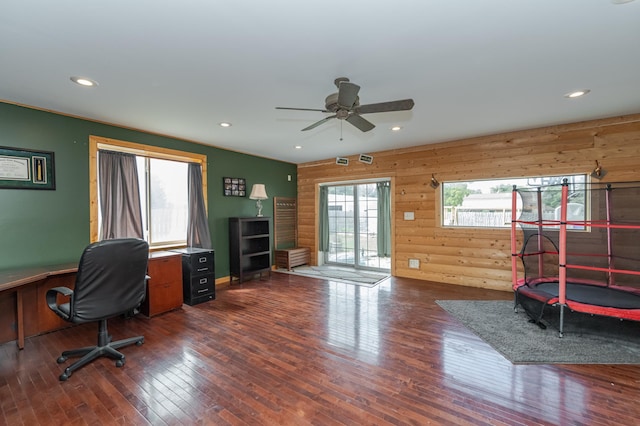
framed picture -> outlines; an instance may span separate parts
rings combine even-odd
[[[36,189],[55,190],[55,176],[54,153],[50,152],[8,147],[0,147],[0,189]]]
[[[337,157],[336,160],[336,164],[339,165],[347,166],[349,163],[349,159],[347,158],[341,157]]]
[[[223,177],[223,196],[229,196],[246,197],[246,182],[244,178]]]

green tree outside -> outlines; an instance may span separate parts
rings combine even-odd
[[[443,187],[443,196],[444,206],[458,206],[462,205],[463,199],[467,196],[474,193],[478,193],[481,191],[473,190],[469,189],[466,183],[461,183],[459,184],[448,184]]]

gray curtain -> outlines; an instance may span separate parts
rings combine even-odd
[[[328,187],[324,186],[320,186],[319,213],[319,251],[324,252],[329,251],[329,223],[328,200]]]
[[[390,182],[377,182],[377,199],[378,197],[377,212],[378,219],[377,224],[377,251],[378,257],[391,257],[391,220],[390,197]]]
[[[102,221],[99,239],[102,240],[131,237],[144,238],[136,158],[135,155],[124,153],[100,150],[98,154],[99,164],[99,185],[100,207]]]
[[[188,214],[187,245],[190,247],[195,247],[211,249],[212,245],[206,209],[204,201],[202,181],[202,169],[200,164],[194,163],[189,163],[188,168]]]

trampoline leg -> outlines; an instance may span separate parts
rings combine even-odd
[[[560,305],[560,316],[559,333],[559,337],[562,338],[563,336],[564,315],[564,305]]]

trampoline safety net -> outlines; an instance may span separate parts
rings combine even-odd
[[[514,205],[517,205],[512,227],[512,253],[520,262],[513,262],[513,286],[516,293],[516,304],[522,306],[533,320],[539,322],[542,318],[545,305],[558,303],[574,308],[571,304],[579,305],[579,311],[590,311],[581,304],[618,308],[619,291],[631,295],[640,311],[640,183],[569,183],[566,179],[562,185],[543,186],[536,188],[514,188]],[[583,291],[593,285],[598,291]],[[607,288],[606,292],[599,292],[601,288]],[[591,299],[586,297],[591,293]]]

